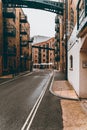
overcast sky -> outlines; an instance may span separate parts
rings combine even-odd
[[[27,13],[29,24],[30,22],[30,35],[31,37],[35,35],[39,35],[51,37],[54,37],[55,33],[55,18],[56,14],[54,13],[49,12],[41,10],[33,9],[23,9],[25,13],[26,15]]]

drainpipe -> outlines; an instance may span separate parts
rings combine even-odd
[[[67,32],[68,28],[67,29],[68,25],[68,0],[65,0],[65,21],[66,19],[65,24],[65,43],[66,57],[66,80],[68,80],[68,51],[67,53],[68,49],[68,35],[67,37],[68,30]]]

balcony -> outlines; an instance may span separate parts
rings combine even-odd
[[[60,43],[60,39],[59,37],[55,40],[59,43]]]
[[[20,38],[23,43],[25,41],[28,42],[28,36],[26,35],[20,35]]]
[[[21,57],[21,59],[28,60],[29,60],[29,54],[22,54]]]
[[[41,49],[38,50],[38,55],[41,56]]]
[[[16,56],[16,46],[8,46],[8,56]]]
[[[59,29],[59,25],[55,25],[55,31],[58,32],[59,32],[60,28]]]
[[[3,17],[8,18],[15,18],[16,16],[16,9],[14,8],[4,8],[3,11]]]
[[[59,47],[60,43],[56,41],[55,41],[54,45],[56,46],[54,47]]]
[[[59,19],[57,14],[55,18],[55,23],[58,24],[59,24]]]
[[[21,47],[25,47],[28,46],[28,42],[27,41],[23,41],[22,43],[21,41]]]
[[[58,48],[55,49],[55,54],[58,54],[60,51],[60,49]]]
[[[21,28],[20,34],[23,35],[27,35],[27,29],[25,28]]]
[[[60,40],[60,36],[59,33],[56,33],[55,35],[55,39]]]
[[[21,15],[20,22],[23,23],[27,23],[27,16],[25,15]]]
[[[6,34],[6,36],[11,37],[15,37],[16,35],[16,28],[12,25],[6,25],[4,28],[4,34]]]
[[[61,61],[60,60],[60,56],[58,55],[56,56],[55,56],[54,60],[57,62]]]
[[[83,37],[87,32],[87,1],[86,0],[82,1],[84,0],[79,0],[77,6],[77,28],[78,32],[77,33],[77,37]]]

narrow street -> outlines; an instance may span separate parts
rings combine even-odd
[[[87,0],[12,0],[0,0],[0,130],[87,130]]]
[[[50,93],[49,88],[48,88],[42,101],[36,115],[31,127],[30,130],[63,130],[63,122],[62,115],[61,100],[57,98],[59,97],[54,96]]]
[[[0,130],[20,130],[22,127],[35,103],[43,89],[46,83],[49,78],[50,72],[48,71],[45,72],[43,71],[39,72],[33,72],[33,74],[31,75],[27,74],[20,77],[21,78],[16,79],[13,81],[8,83],[1,86],[0,87]]]

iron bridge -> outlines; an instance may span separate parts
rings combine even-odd
[[[31,8],[43,10],[51,12],[56,13],[60,15],[63,15],[64,5],[64,3],[63,2],[59,2],[48,0],[2,0],[3,4],[3,6],[7,8],[7,7],[10,8],[14,7],[17,8]]]

